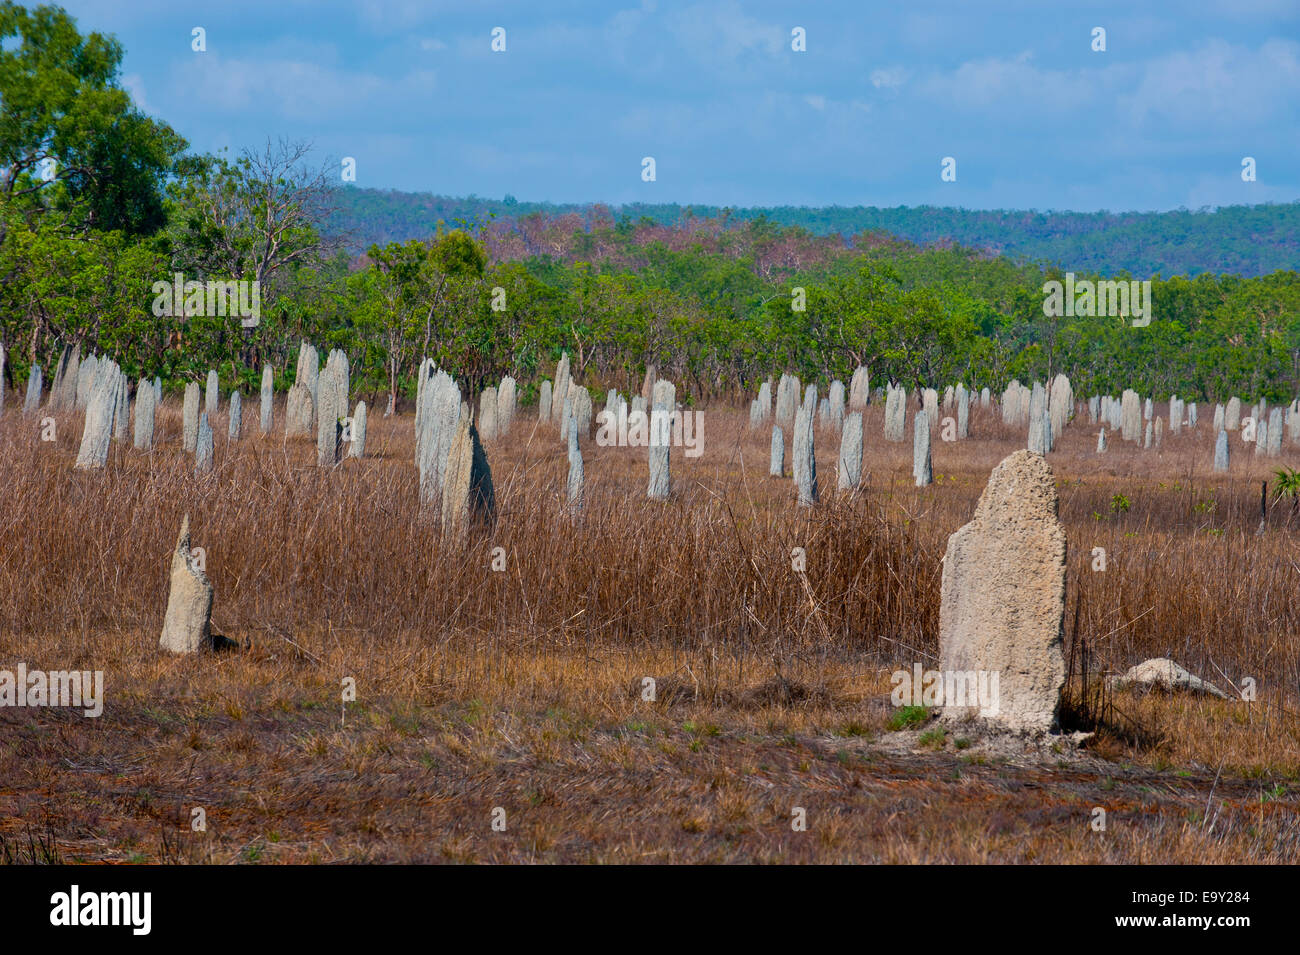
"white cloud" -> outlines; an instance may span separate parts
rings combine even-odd
[[[121,85],[130,95],[137,108],[142,112],[148,114],[156,114],[155,110],[149,103],[147,98],[143,80],[139,74],[133,73],[121,76]]]
[[[755,56],[773,60],[789,48],[790,29],[782,25],[765,23],[745,14],[736,0],[716,4],[700,4],[680,11],[668,19],[668,29],[682,49],[703,66],[725,72]]]
[[[298,120],[319,120],[371,107],[392,109],[393,105],[431,92],[437,86],[436,73],[423,68],[389,79],[366,73],[352,73],[316,62],[260,57],[227,59],[213,53],[185,60],[176,73],[177,85],[182,92],[201,105],[225,112],[241,112],[269,106],[281,117]]]
[[[1168,143],[1184,132],[1202,143],[1217,136],[1229,148],[1235,130],[1292,124],[1291,108],[1300,96],[1300,43],[1272,38],[1254,49],[1214,39],[1191,50],[1174,51],[1140,62],[1117,60],[1089,69],[1051,69],[1038,66],[1029,50],[1010,58],[991,57],[964,62],[952,71],[930,73],[918,85],[921,95],[933,101],[973,112],[983,111],[1003,122],[1081,117],[1095,130],[1120,126],[1153,136],[1152,123],[1162,123],[1157,138]]]
[[[876,89],[882,89],[896,90],[903,85],[908,76],[907,70],[900,66],[888,68],[879,68],[871,72],[870,81]]]
[[[815,110],[824,111],[826,107],[826,99],[824,95],[810,94],[803,97],[804,101]]]
[[[964,62],[952,72],[932,74],[923,84],[925,93],[930,97],[966,109],[994,108],[1004,112],[1007,107],[1014,107],[1017,114],[1041,108],[1070,112],[1089,107],[1099,94],[1114,85],[1120,73],[1129,68],[1121,66],[1089,71],[1040,69],[1034,65],[1032,52],[1025,51],[1011,59],[992,57]]]
[[[1300,96],[1300,44],[1287,40],[1268,39],[1255,50],[1214,40],[1194,50],[1174,52],[1146,63],[1140,80],[1131,91],[1120,96],[1120,105],[1134,125],[1156,118],[1203,127],[1209,124],[1237,127],[1271,121],[1290,123],[1289,108]]]

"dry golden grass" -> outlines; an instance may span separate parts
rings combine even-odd
[[[525,410],[510,437],[488,444],[500,509],[495,531],[461,549],[446,547],[417,505],[411,416],[370,419],[369,457],[320,472],[309,443],[254,436],[230,446],[218,415],[216,473],[197,479],[180,447],[178,406],[160,411],[158,451],[145,455],[115,444],[104,473],[72,472],[81,416],[60,417],[57,442],[40,442],[37,423],[8,412],[0,425],[0,667],[105,670],[106,710],[98,720],[61,710],[0,710],[0,857],[42,833],[59,859],[188,861],[1297,861],[1296,787],[1300,769],[1300,598],[1290,505],[1279,505],[1259,535],[1259,484],[1279,462],[1256,459],[1235,439],[1232,474],[1212,475],[1209,426],[1144,452],[1116,440],[1102,457],[1086,424],[1071,425],[1052,456],[1069,544],[1067,643],[1110,671],[1162,654],[1225,688],[1251,676],[1260,689],[1254,704],[1123,695],[1113,700],[1115,725],[1143,728],[1143,743],[1103,730],[1089,755],[983,754],[951,734],[908,750],[879,746],[889,728],[888,673],[935,655],[940,561],[948,534],[969,519],[992,466],[1024,442],[989,414],[974,412],[970,442],[934,445],[935,486],[911,487],[911,446],[884,444],[880,408],[867,411],[866,489],[852,496],[833,493],[837,439],[818,433],[823,506],[797,509],[790,481],[767,477],[767,433],[749,434],[739,411],[707,407],[703,457],[673,456],[674,499],[663,505],[645,501],[646,450],[584,446],[588,506],[577,520],[561,508],[566,462],[558,435]],[[180,660],[157,653],[170,551],[185,511],[215,587],[214,628],[252,650]],[[658,678],[658,702],[639,698],[642,677]],[[790,830],[793,807],[808,809],[808,832]],[[1096,805],[1110,813],[1107,833],[1089,828]],[[342,678],[356,680],[358,702],[340,703]],[[190,831],[192,808],[207,811],[208,832]],[[791,569],[793,547],[806,549],[807,574]],[[1093,572],[1091,549],[1106,548],[1107,570]],[[490,828],[495,806],[506,810],[506,832]],[[506,571],[492,570],[495,547],[504,548]]]

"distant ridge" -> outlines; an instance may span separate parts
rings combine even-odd
[[[1013,259],[1049,263],[1077,271],[1140,276],[1212,273],[1256,276],[1278,270],[1300,270],[1300,202],[1226,207],[1215,210],[1111,213],[1047,212],[1005,210],[981,211],[942,207],[780,207],[733,209],[672,204],[560,204],[445,196],[353,187],[340,189],[336,214],[323,225],[327,233],[347,236],[346,246],[358,253],[373,244],[428,237],[439,222],[481,224],[539,214],[550,216],[577,215],[586,227],[604,209],[616,220],[648,218],[661,225],[679,225],[686,217],[715,218],[725,215],[736,224],[764,216],[782,226],[798,226],[820,236],[838,232],[847,237],[866,231],[883,231],[918,244],[949,243],[1008,256]]]

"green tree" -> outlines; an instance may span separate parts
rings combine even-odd
[[[116,39],[96,33],[81,36],[73,19],[57,6],[39,6],[31,11],[9,0],[0,1],[0,190],[12,208],[30,216],[56,210],[63,213],[63,226],[76,231],[94,230],[121,231],[129,236],[152,234],[164,224],[163,187],[186,143],[168,126],[142,115],[117,83],[123,49]],[[0,219],[0,244],[4,241],[8,223]]]

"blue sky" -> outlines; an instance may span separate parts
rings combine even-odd
[[[1187,0],[1074,3],[1040,0],[743,2],[410,0],[177,2],[173,0],[66,0],[82,29],[114,32],[127,48],[122,80],[148,112],[167,120],[201,152],[257,146],[269,136],[311,140],[320,161],[354,157],[360,186],[550,201],[673,202],[723,205],[946,205],[981,208],[1148,210],[1300,200],[1300,0]],[[946,155],[957,159],[957,182],[940,182],[940,163]],[[1242,182],[1241,161],[1256,159],[1257,182]],[[192,28],[206,30],[206,53],[191,50]],[[641,180],[644,156],[656,158],[656,182]],[[795,26],[806,31],[806,53],[790,49]],[[1106,28],[1106,52],[1090,49],[1096,26]],[[491,51],[494,27],[505,28],[506,52]]]

